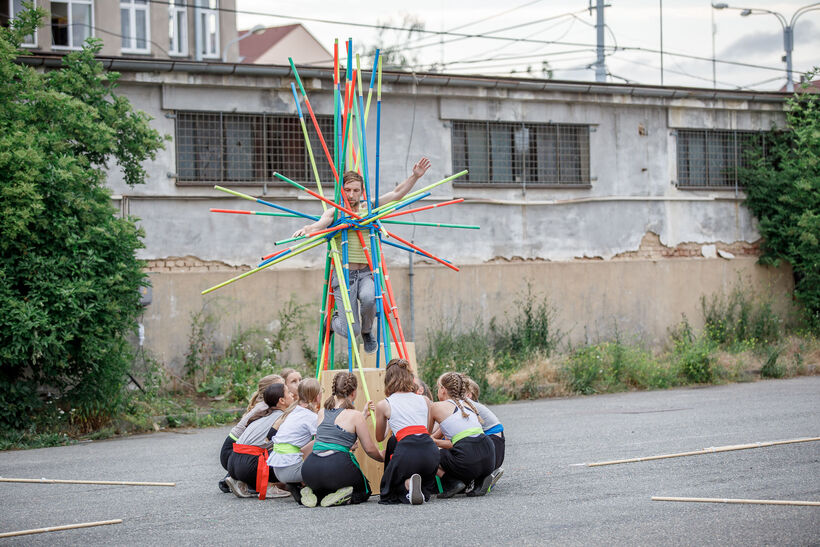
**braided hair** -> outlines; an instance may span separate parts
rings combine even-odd
[[[324,409],[331,410],[336,408],[336,399],[342,400],[341,408],[346,409],[355,409],[354,405],[347,398],[358,388],[358,381],[355,374],[347,372],[339,372],[334,375],[332,382],[331,394],[326,400],[324,404]]]
[[[462,416],[467,419],[468,415],[463,405],[465,405],[473,411],[481,423],[483,423],[479,415],[477,410],[470,400],[466,398],[465,394],[467,389],[467,385],[466,376],[460,373],[454,372],[446,372],[439,377],[438,384],[445,389],[450,399],[454,402],[461,412]]]

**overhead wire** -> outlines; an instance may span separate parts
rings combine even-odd
[[[291,20],[306,21],[365,28],[398,30],[405,31],[409,28],[390,25],[382,25],[313,17],[295,16],[264,12],[216,7],[210,10],[238,14],[253,15]],[[494,36],[488,33],[480,34],[470,34],[422,29],[417,29],[417,32],[439,36],[451,36],[463,39],[473,38],[489,40],[508,41],[515,41],[529,43],[567,45],[581,47],[597,47],[597,44],[548,40],[520,39],[503,36]],[[726,60],[668,51],[664,51],[663,55],[699,60],[743,67],[782,72],[782,67],[772,67],[743,62]],[[639,51],[651,53],[662,53],[658,49],[636,46],[618,46],[618,51]],[[172,5],[171,0],[146,0],[150,3],[161,5]],[[173,5],[180,7],[196,7],[192,2],[185,3],[174,1]],[[547,18],[541,20],[513,26],[508,28],[519,28],[526,25],[551,19]],[[502,32],[501,28],[493,32]]]

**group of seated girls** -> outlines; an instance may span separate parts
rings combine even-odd
[[[313,377],[302,380],[295,371],[287,369],[280,375],[263,378],[246,414],[224,442],[221,460],[229,475],[219,483],[222,491],[231,491],[239,497],[293,496],[297,502],[309,507],[363,503],[371,496],[371,487],[353,452],[357,441],[369,457],[385,464],[380,490],[380,503],[422,504],[436,494],[440,498],[448,498],[463,492],[470,496],[481,496],[489,492],[501,476],[505,442],[503,428],[495,415],[478,401],[478,385],[462,374],[448,371],[439,378],[436,387],[437,402],[432,402],[428,387],[414,377],[406,360],[394,359],[387,366],[385,374],[385,399],[375,405],[369,401],[361,412],[354,408],[358,385],[357,377],[353,373],[339,372],[332,377],[332,392],[321,407],[320,385]],[[376,442],[387,441],[386,450],[380,450],[372,440],[366,420],[375,411]]]

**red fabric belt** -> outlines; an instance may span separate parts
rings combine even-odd
[[[266,499],[266,494],[269,478],[269,468],[267,464],[268,452],[265,448],[253,445],[243,445],[235,442],[232,449],[236,453],[258,456],[257,472],[256,479],[256,489],[259,495],[260,500]]]
[[[416,425],[403,428],[396,433],[396,437],[397,441],[401,441],[404,438],[409,435],[418,434],[428,434],[428,431],[426,427],[422,425]]]

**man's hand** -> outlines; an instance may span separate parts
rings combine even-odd
[[[421,178],[427,171],[430,167],[431,163],[429,159],[423,156],[413,167],[412,171],[413,175],[417,178]]]
[[[309,234],[308,230],[309,226],[306,226],[302,228],[293,233],[291,237],[295,238],[296,237],[304,236],[308,236]]]

